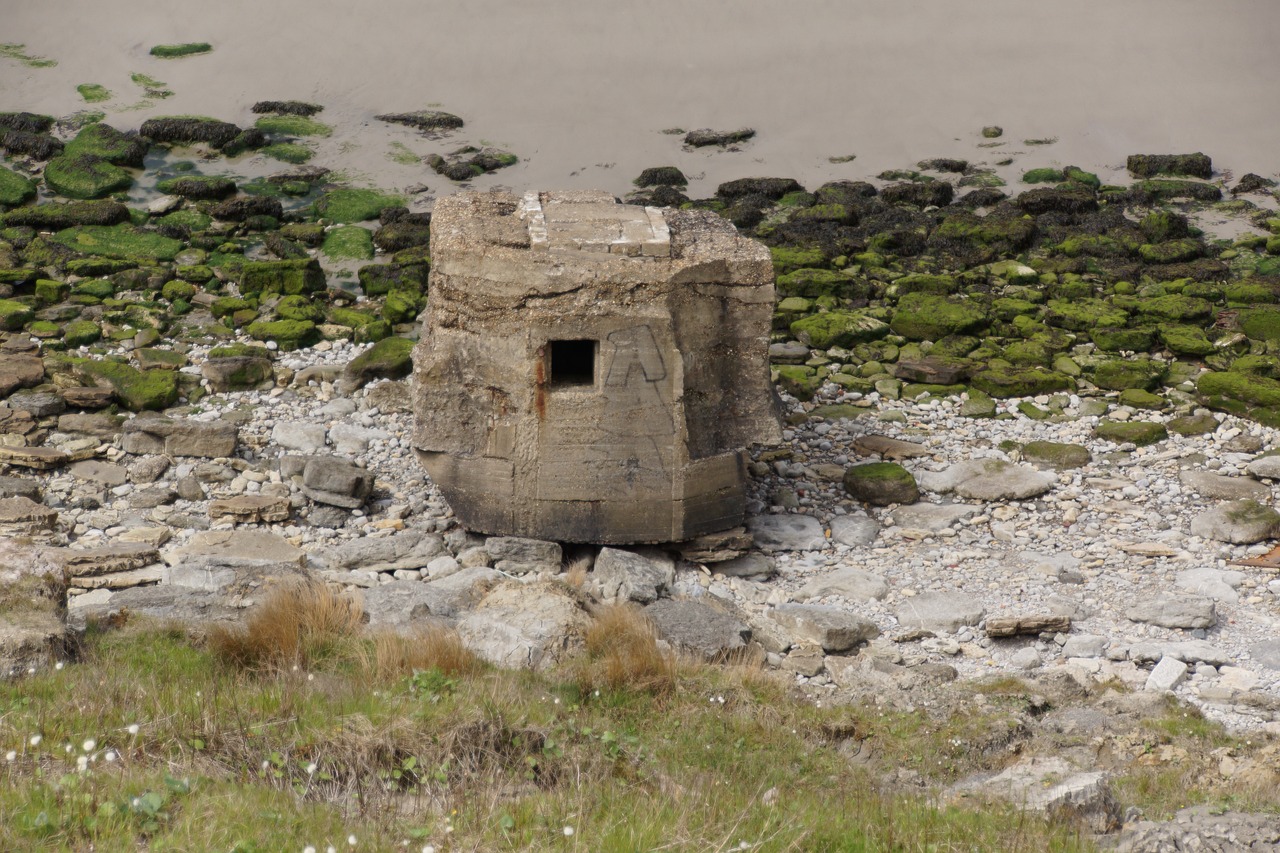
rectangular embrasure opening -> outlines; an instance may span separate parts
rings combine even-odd
[[[550,386],[559,388],[570,387],[591,387],[595,385],[596,377],[596,359],[599,341],[586,339],[579,340],[553,340],[548,343],[550,367]]]

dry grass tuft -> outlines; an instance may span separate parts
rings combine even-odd
[[[566,566],[563,579],[568,586],[575,590],[583,590],[588,577],[588,571],[592,564],[592,558],[584,556],[571,560]]]
[[[595,613],[595,621],[586,633],[585,644],[587,655],[580,676],[588,688],[606,687],[612,690],[630,689],[660,695],[670,694],[677,685],[679,665],[677,654],[659,645],[656,627],[638,608],[628,604],[603,606]]]
[[[431,626],[420,630],[409,636],[389,632],[379,633],[373,637],[371,660],[367,660],[364,669],[371,672],[380,680],[391,679],[429,670],[435,670],[446,676],[476,673],[485,667],[483,660],[464,646],[456,632],[443,626]]]
[[[358,600],[320,584],[296,583],[277,587],[253,610],[242,626],[216,626],[208,632],[208,644],[217,657],[227,662],[246,669],[284,669],[293,666],[305,667],[332,651],[339,642],[357,636],[362,626],[362,608]]]

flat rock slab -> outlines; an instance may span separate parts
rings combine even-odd
[[[729,577],[753,578],[759,580],[766,579],[776,574],[776,563],[774,559],[762,554],[747,554],[725,561],[712,563],[709,567],[714,574]]]
[[[288,497],[273,497],[262,495],[245,495],[232,498],[210,501],[208,509],[210,521],[230,520],[234,523],[249,523],[282,521],[287,519],[291,512],[291,505]]]
[[[389,535],[373,537],[362,537],[331,547],[325,547],[314,552],[309,556],[313,562],[335,569],[358,569],[381,572],[405,569],[410,570],[424,568],[435,558],[446,552],[442,537],[413,527]]]
[[[1249,474],[1255,477],[1266,479],[1280,480],[1280,455],[1263,456],[1252,461],[1245,467]]]
[[[156,564],[147,567],[121,572],[115,572],[89,577],[81,577],[74,580],[74,585],[79,588],[92,590],[97,589],[121,589],[159,583],[164,579],[166,570],[162,564]]]
[[[344,459],[336,457],[316,456],[306,461],[302,472],[303,492],[310,499],[317,502],[349,509],[359,508],[372,492],[374,484],[374,474]]]
[[[221,420],[209,422],[149,415],[137,417],[123,425],[122,448],[127,452],[135,454],[164,454],[171,457],[221,458],[233,455],[238,441],[238,426]]]
[[[0,445],[0,463],[5,463],[13,466],[29,468],[35,470],[49,470],[61,467],[69,462],[71,457],[64,451],[48,447],[12,447]]]
[[[895,508],[890,515],[891,522],[898,527],[923,530],[933,534],[950,528],[959,522],[979,514],[982,510],[982,506],[959,504],[937,504],[921,502]]]
[[[15,497],[0,499],[0,530],[17,533],[26,532],[36,532],[53,529],[58,519],[58,511],[21,496]]]
[[[1224,811],[1217,804],[1192,807],[1178,811],[1170,821],[1160,822],[1141,820],[1130,822],[1108,842],[1111,849],[1123,853],[1154,853],[1166,851],[1259,851],[1274,851],[1280,848],[1280,832],[1274,814],[1266,814]]]
[[[887,594],[890,587],[883,577],[851,566],[845,566],[827,574],[809,581],[796,595],[799,600],[809,600],[830,596],[835,596],[854,601],[866,601],[883,599]]]
[[[484,547],[498,570],[514,574],[524,574],[541,571],[559,571],[563,558],[562,548],[558,543],[544,540],[519,537],[498,536],[487,539]]]
[[[888,460],[908,459],[926,457],[932,454],[927,448],[920,444],[879,435],[863,435],[854,440],[853,448],[856,453],[862,456],[879,456]]]
[[[751,638],[751,630],[745,622],[701,601],[685,599],[662,599],[645,608],[644,612],[653,622],[661,638],[675,648],[704,660],[718,661],[744,649]]]
[[[1193,519],[1190,524],[1190,533],[1203,538],[1235,544],[1251,544],[1275,537],[1280,527],[1280,512],[1250,499],[1223,504],[1212,508]]]
[[[827,653],[838,653],[847,651],[862,643],[879,636],[880,632],[874,622],[836,607],[801,604],[784,604],[774,608],[770,613],[771,618],[789,632],[796,642],[808,641],[817,644]]]
[[[1056,757],[1033,757],[1022,760],[993,777],[976,778],[952,789],[954,793],[970,793],[998,797],[1028,810],[1055,815],[1070,815],[1098,833],[1112,832],[1121,824],[1121,810],[1106,781],[1107,773],[1100,771],[1079,772],[1064,759]]]
[[[942,633],[953,633],[965,626],[977,625],[985,614],[985,608],[976,598],[955,592],[926,592],[907,599],[897,608],[896,615],[901,625],[905,628]]]
[[[1210,628],[1217,622],[1215,602],[1210,598],[1199,596],[1157,596],[1136,603],[1127,610],[1126,617],[1132,621],[1153,624],[1169,628]]]
[[[299,422],[280,422],[275,424],[272,430],[271,440],[272,444],[288,449],[309,453],[315,452],[324,448],[326,443],[327,431],[324,425]]]
[[[483,598],[475,609],[460,618],[456,627],[459,637],[467,648],[494,664],[509,668],[543,669],[562,661],[579,649],[591,619],[572,594],[553,584],[509,582],[496,587]]]
[[[122,466],[99,460],[84,460],[71,465],[68,470],[70,474],[78,479],[96,483],[110,487],[122,485],[128,480],[127,469]]]
[[[1021,465],[998,459],[975,459],[954,464],[940,474],[926,479],[922,476],[917,478],[923,488],[940,492],[952,491],[964,498],[987,501],[1022,500],[1044,494],[1056,484],[1057,478],[1030,465]]]
[[[1176,576],[1175,583],[1179,588],[1196,595],[1208,597],[1232,604],[1238,603],[1239,595],[1236,590],[1241,586],[1245,579],[1244,573],[1237,571],[1226,571],[1208,568],[1198,568],[1182,571]]]
[[[183,546],[167,550],[163,556],[165,562],[171,566],[193,558],[212,557],[228,565],[250,565],[256,563],[289,563],[306,566],[306,553],[279,535],[268,531],[256,530],[217,530],[198,532]]]
[[[44,380],[44,366],[41,357],[26,354],[5,352],[0,354],[0,398],[5,397],[17,389],[39,385]]]
[[[727,561],[743,555],[753,547],[753,538],[744,527],[736,527],[728,530],[704,535],[681,543],[677,547],[683,559],[698,563],[713,563]]]
[[[1260,665],[1271,670],[1280,671],[1280,639],[1267,640],[1251,645],[1249,651],[1252,659]]]
[[[871,545],[878,537],[881,527],[879,522],[867,516],[849,515],[835,516],[831,521],[830,525],[832,542],[853,547],[865,547]]]
[[[1186,678],[1188,667],[1186,663],[1172,657],[1166,656],[1161,658],[1150,674],[1144,688],[1149,691],[1162,692],[1171,691]]]
[[[990,637],[1001,638],[1025,635],[1036,635],[1047,632],[1052,633],[1068,633],[1071,628],[1071,621],[1068,616],[1051,614],[1049,615],[1034,615],[989,617],[985,624],[985,632]]]
[[[395,581],[370,587],[363,594],[363,606],[370,628],[387,628],[403,632],[435,622],[451,623],[462,613],[471,610],[490,589],[504,577],[496,570],[479,567],[462,570],[443,579],[428,582],[410,581]]]
[[[1179,480],[1184,487],[1198,493],[1204,497],[1225,500],[1243,500],[1268,501],[1271,496],[1271,488],[1248,477],[1232,477],[1199,470],[1189,469],[1179,472]]]
[[[1232,658],[1227,652],[1202,639],[1181,641],[1162,642],[1156,641],[1131,644],[1128,650],[1129,659],[1138,662],[1156,662],[1166,657],[1172,658],[1187,663],[1206,663],[1216,667],[1232,663]]]
[[[827,540],[821,523],[811,516],[799,514],[755,515],[747,520],[747,526],[754,539],[756,547],[766,552],[775,551],[818,550],[827,547]]]
[[[27,498],[37,503],[41,502],[41,491],[40,484],[35,480],[23,477],[0,476],[0,498],[7,498],[19,496]]]
[[[139,569],[161,562],[159,552],[155,547],[142,543],[117,543],[86,549],[60,549],[57,554],[69,576],[76,579]]]
[[[1027,462],[1060,470],[1066,470],[1084,467],[1092,461],[1092,456],[1089,450],[1081,445],[1043,441],[1032,441],[1022,447],[1022,458]]]

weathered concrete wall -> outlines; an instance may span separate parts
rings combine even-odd
[[[740,523],[744,504],[746,445],[780,440],[767,363],[768,334],[774,299],[772,264],[766,248],[739,236],[730,224],[705,211],[669,211],[618,204],[605,193],[463,194],[441,200],[433,213],[430,297],[423,338],[415,350],[415,448],[464,525],[476,530],[561,540],[612,543],[677,541]]]

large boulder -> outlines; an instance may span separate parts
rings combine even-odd
[[[579,601],[562,586],[551,583],[526,584],[513,582],[496,587],[484,597],[473,611],[460,618],[457,624],[458,634],[465,646],[488,661],[503,667],[544,669],[566,659],[580,647],[591,620]]]

